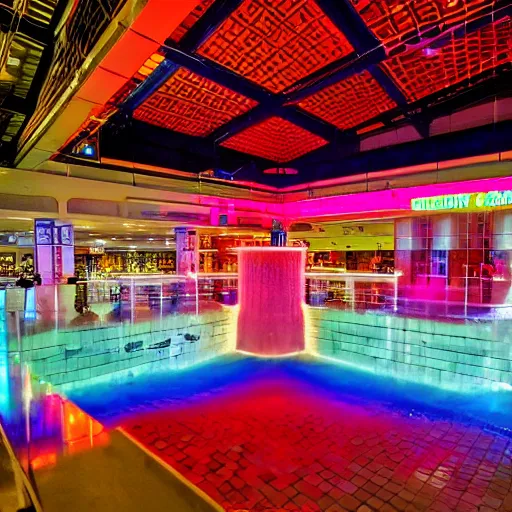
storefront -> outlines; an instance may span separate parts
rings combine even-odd
[[[87,277],[103,277],[118,274],[171,274],[175,273],[176,263],[176,251],[170,251],[128,250],[110,249],[106,250],[103,248],[92,247],[88,248],[76,248],[75,253],[75,269],[78,277],[83,279]]]

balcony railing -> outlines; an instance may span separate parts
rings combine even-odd
[[[311,306],[322,306],[336,308],[345,308],[355,310],[384,309],[396,312],[398,307],[398,285],[401,272],[388,274],[368,273],[336,273],[312,272],[306,274],[306,303]]]
[[[91,324],[108,324],[120,322],[135,322],[170,314],[197,314],[237,304],[238,296],[238,275],[231,273],[212,273],[185,276],[141,275],[122,275],[112,279],[80,281],[75,285],[41,286],[25,290],[11,286],[0,290],[0,317],[5,317],[5,312],[13,312],[12,305],[16,303],[22,325],[22,334],[29,334],[37,331],[85,326]],[[498,299],[491,304],[477,300],[460,287],[449,286],[426,287],[419,284],[405,285],[399,272],[389,274],[349,272],[308,272],[305,276],[305,301],[309,306],[364,311],[379,311],[416,317],[471,319],[509,319],[512,315],[512,305],[501,289],[508,284],[494,279],[493,298]],[[15,328],[12,314],[8,319],[7,327],[10,332]],[[468,288],[474,287],[468,279]]]

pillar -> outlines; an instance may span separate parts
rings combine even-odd
[[[198,272],[199,266],[198,239],[197,231],[195,229],[191,229],[184,227],[177,227],[175,230],[176,254],[176,271],[177,275],[185,276],[189,274]]]
[[[75,273],[74,264],[74,236],[73,227],[70,223],[49,219],[36,219],[34,228],[35,244],[35,271],[40,274],[43,285],[47,285],[58,284],[67,282],[67,278],[73,277]]]

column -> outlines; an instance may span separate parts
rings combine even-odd
[[[185,276],[190,273],[197,273],[199,266],[198,239],[197,230],[184,227],[177,227],[175,230],[176,252],[176,271],[177,275]]]
[[[36,219],[34,228],[35,238],[35,270],[41,277],[43,285],[59,284],[67,282],[67,277],[73,277],[75,273],[74,264],[74,238],[73,227],[70,223],[49,219]]]
[[[186,310],[191,309],[193,303],[197,315],[199,311],[199,302],[197,273],[199,269],[199,256],[198,249],[199,241],[196,229],[191,229],[184,227],[177,227],[175,230],[176,254],[176,274],[185,277],[185,282],[179,284],[180,306]]]
[[[67,283],[67,279],[75,275],[74,262],[74,239],[73,226],[69,223],[51,219],[36,219],[34,228],[35,254],[35,272],[41,276],[41,282],[43,286],[37,286],[35,290],[36,295],[35,299],[37,312],[48,320],[54,319],[57,323],[61,321],[65,324],[77,315],[74,308],[76,285],[61,286]]]

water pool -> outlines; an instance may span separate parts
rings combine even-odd
[[[304,357],[268,360],[229,356],[181,372],[137,377],[123,382],[93,385],[68,393],[68,397],[91,415],[109,427],[121,427],[207,493],[228,510],[356,510],[364,505],[373,511],[387,505],[389,510],[427,510],[507,510],[512,510],[512,435],[512,393],[506,391],[471,394],[456,393],[375,376],[345,366]]]

